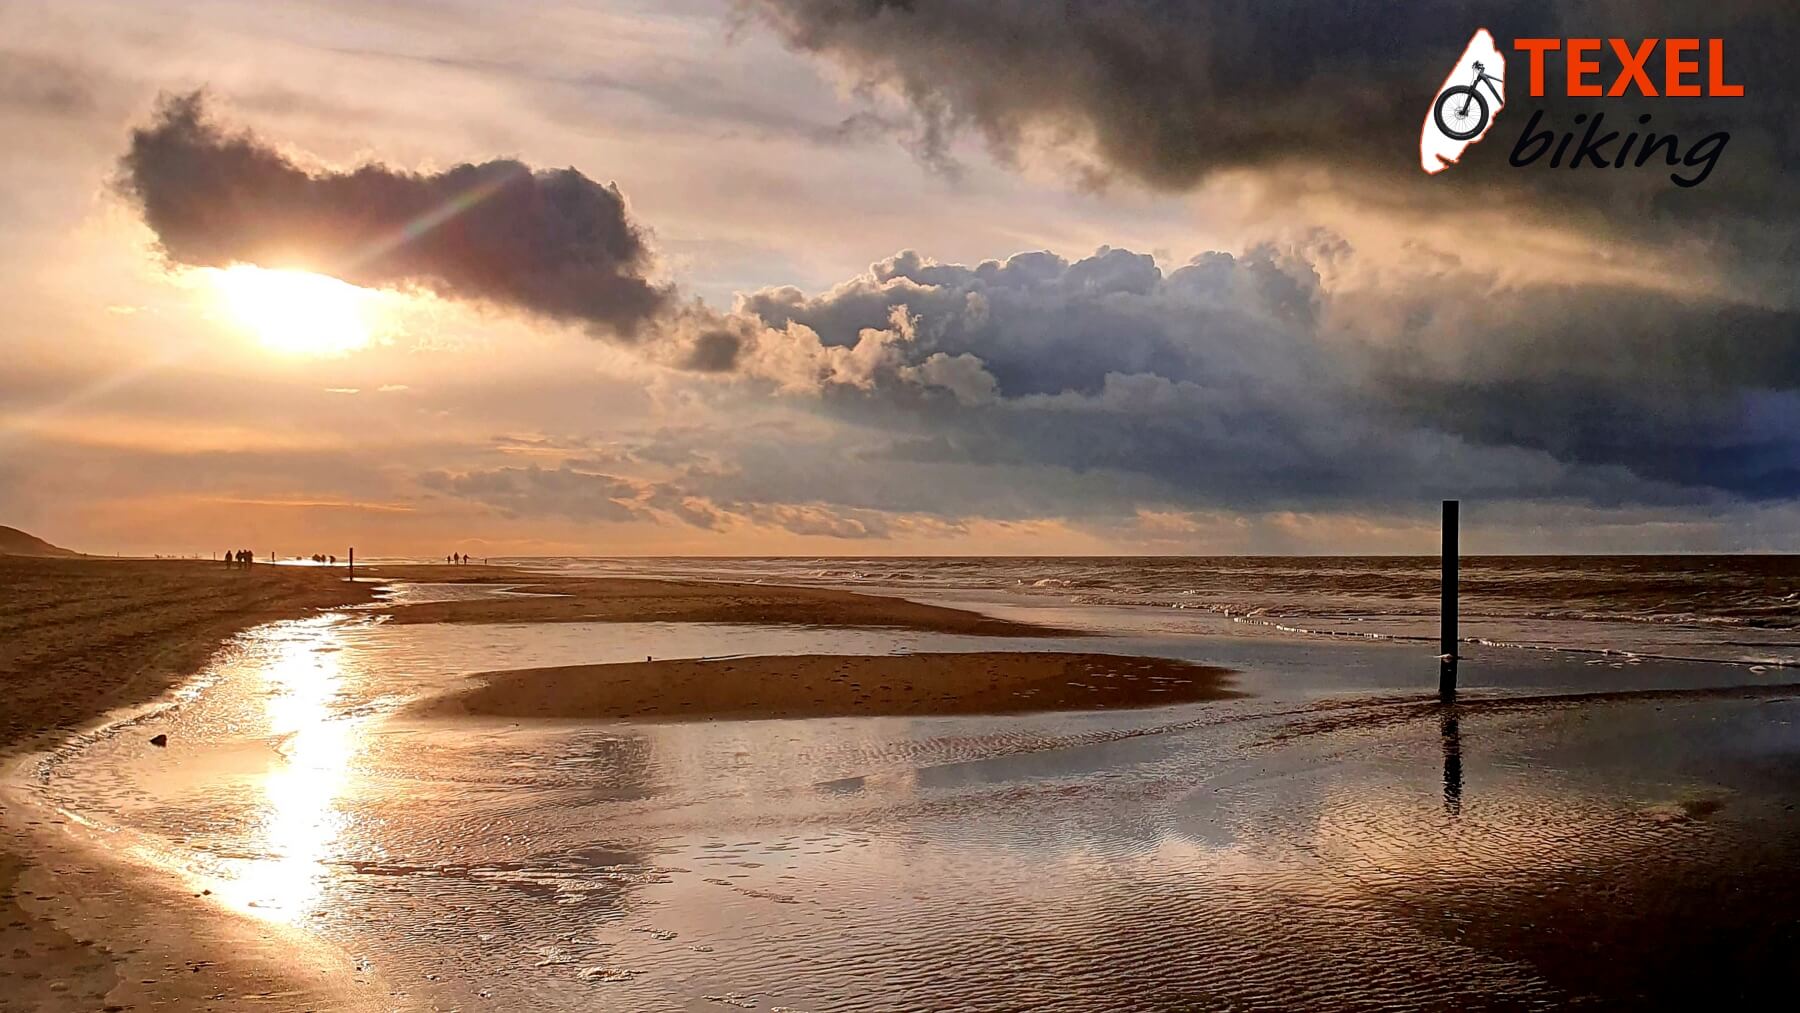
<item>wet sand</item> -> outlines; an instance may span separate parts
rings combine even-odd
[[[671,720],[1001,714],[1159,706],[1231,698],[1227,670],[1170,659],[1059,653],[985,652],[977,653],[926,653],[889,656],[815,655],[650,661],[639,663],[564,666],[485,673],[472,677],[466,686],[424,703],[418,712],[434,716],[464,715],[519,718]]]
[[[146,1008],[159,1003],[193,1009],[228,1008],[241,1001],[280,1005],[279,995],[329,998],[337,1008],[358,1008],[365,1000],[340,988],[352,980],[335,954],[241,917],[226,915],[190,896],[176,879],[125,866],[78,826],[60,817],[16,807],[6,798],[0,858],[0,1009],[85,1010]],[[344,582],[342,571],[260,566],[244,572],[214,562],[0,556],[0,693],[0,758],[16,757],[47,746],[116,709],[152,700],[194,674],[225,638],[257,624],[370,599],[373,586]]]
[[[320,943],[302,931],[222,910],[201,900],[176,875],[118,861],[120,856],[78,827],[51,817],[42,821],[9,819],[0,855],[0,1009],[79,1013],[162,1008],[189,1010],[282,1009],[389,1010],[395,1007],[378,977],[360,970],[348,955]]]
[[[371,601],[379,584],[345,581],[345,568],[257,565],[246,571],[210,561],[67,559],[0,556],[0,584],[6,595],[0,614],[0,680],[8,706],[0,714],[0,756],[36,749],[114,709],[153,699],[194,673],[226,638],[253,625]],[[1071,636],[1071,631],[988,618],[975,612],[827,589],[612,578],[590,579],[531,575],[504,566],[359,566],[358,577],[490,585],[525,592],[515,596],[406,605],[389,611],[395,623],[714,622],[878,627],[983,636]]]
[[[242,1003],[382,1009],[385,992],[370,974],[358,976],[341,954],[187,894],[178,878],[118,865],[104,845],[80,827],[7,801],[0,840],[0,980],[1,1008],[85,1010],[167,1004],[183,1008],[232,1008]],[[0,556],[0,692],[0,760],[44,749],[115,711],[156,699],[192,675],[232,635],[262,623],[373,601],[378,584],[346,581],[344,568],[256,565],[247,571],[220,562]],[[977,635],[1068,635],[1063,631],[991,619],[974,613],[848,592],[767,586],[532,576],[503,566],[359,566],[358,577],[500,585],[529,594],[508,598],[433,603],[392,608],[391,621],[402,623],[521,623],[578,621],[745,622],[831,626],[853,625]],[[742,713],[755,705],[741,696],[696,691],[685,702],[692,709],[725,699]],[[824,699],[836,700],[851,688],[827,681]],[[929,711],[932,701],[915,701],[913,713]],[[971,701],[946,698],[947,705],[964,709]],[[1041,677],[1050,669],[1025,663]],[[660,669],[635,674],[665,678]],[[1024,673],[1015,661],[999,667]]]

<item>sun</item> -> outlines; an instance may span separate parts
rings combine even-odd
[[[295,355],[332,356],[345,354],[368,346],[375,336],[374,319],[376,294],[328,276],[303,271],[266,269],[248,265],[239,265],[213,272],[213,284],[222,303],[236,322],[272,350]]]

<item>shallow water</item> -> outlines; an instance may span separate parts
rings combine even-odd
[[[169,706],[74,744],[40,770],[49,800],[118,834],[132,857],[185,869],[221,903],[315,930],[378,970],[403,1004],[445,1009],[1138,1010],[1284,1008],[1516,1008],[1592,997],[1627,1002],[1646,979],[1679,986],[1667,967],[1704,937],[1730,960],[1792,975],[1795,949],[1760,928],[1758,911],[1793,911],[1793,805],[1800,801],[1800,703],[1782,696],[1709,692],[1765,678],[1734,665],[1588,665],[1579,660],[1477,650],[1464,675],[1474,697],[1449,720],[1416,702],[1436,678],[1433,659],[1397,645],[1183,636],[1150,627],[1102,646],[1234,664],[1254,698],[1143,711],[938,719],[830,719],[639,724],[436,723],[405,717],[399,708],[465,672],[519,666],[734,654],[1036,648],[1094,650],[1095,640],[1005,642],[919,634],[704,625],[396,626],[348,612],[248,631]],[[1698,689],[1698,693],[1601,704],[1510,702],[1557,690]],[[1758,894],[1725,911],[1718,898],[1749,882]],[[1571,962],[1601,946],[1606,966]]]

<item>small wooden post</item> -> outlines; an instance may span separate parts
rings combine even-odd
[[[354,552],[354,547],[350,547],[348,553],[348,578],[354,580],[354,563],[355,559]]]
[[[1445,500],[1443,504],[1442,537],[1442,571],[1440,621],[1440,698],[1447,702],[1455,698],[1456,688],[1458,641],[1458,500]]]

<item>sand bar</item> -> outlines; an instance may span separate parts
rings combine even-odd
[[[756,584],[628,578],[589,578],[531,574],[505,568],[471,567],[386,567],[377,572],[401,579],[493,583],[524,593],[517,596],[419,604],[393,610],[392,622],[409,623],[620,622],[691,622],[880,627],[964,635],[1030,637],[1084,635],[1077,631],[993,618],[965,610],[835,589]]]
[[[672,660],[525,669],[481,674],[471,678],[465,687],[421,704],[419,712],[435,716],[463,715],[543,719],[695,720],[729,718],[790,718],[832,716],[999,714],[1160,706],[1233,697],[1227,670],[1175,660],[1085,653],[1021,652],[977,652],[863,656],[833,655],[770,656],[705,660]]]

